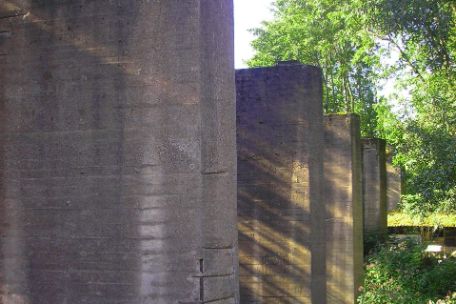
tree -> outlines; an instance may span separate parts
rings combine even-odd
[[[452,0],[351,0],[343,1],[321,0],[276,0],[274,5],[275,17],[273,21],[264,23],[262,27],[253,31],[258,38],[252,43],[257,54],[247,63],[251,66],[273,65],[276,61],[294,59],[321,67],[324,81],[324,108],[326,112],[355,112],[361,115],[362,135],[367,136],[382,136],[396,147],[395,163],[405,168],[407,189],[403,207],[411,213],[456,210],[456,23],[456,2]],[[391,97],[378,97],[382,82],[388,79],[395,79],[396,87]],[[396,106],[401,99],[406,105],[399,111]]]
[[[456,211],[456,67],[455,63],[456,49],[456,2],[447,0],[374,0],[365,3],[362,10],[365,14],[369,15],[367,27],[374,37],[386,43],[387,47],[396,51],[400,55],[397,64],[389,72],[400,79],[398,83],[402,88],[407,88],[409,105],[413,110],[413,115],[400,121],[401,131],[383,128],[396,145],[397,151],[396,163],[405,168],[406,175],[407,193],[404,200],[404,208],[413,213],[423,213],[437,211]],[[396,132],[393,137],[391,132]]]
[[[356,112],[363,118],[362,131],[364,135],[371,136],[375,135],[376,124],[375,111],[373,107],[378,101],[375,83],[376,76],[375,69],[379,65],[378,56],[371,56],[369,52],[375,45],[364,29],[358,15],[352,12],[349,3],[339,2],[328,0],[312,0],[304,1],[278,0],[275,4],[275,19],[271,22],[265,22],[263,28],[255,29],[254,33],[258,38],[252,43],[257,54],[248,62],[249,66],[267,66],[281,60],[298,60],[304,63],[318,66],[323,70],[324,92],[324,111],[329,112]]]

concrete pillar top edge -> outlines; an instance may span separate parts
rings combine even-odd
[[[276,65],[260,67],[246,68],[240,69],[236,69],[236,73],[241,73],[249,71],[254,71],[263,72],[267,70],[287,69],[306,70],[312,71],[313,70],[316,72],[321,73],[321,68],[318,67],[313,65],[303,64],[297,61],[294,61],[290,63],[286,62],[278,62]]]

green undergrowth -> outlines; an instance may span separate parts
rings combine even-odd
[[[456,259],[452,258],[440,260],[437,258],[423,254],[423,247],[409,240],[398,243],[385,245],[379,248],[367,258],[366,271],[364,284],[360,291],[360,295],[358,299],[358,304],[456,304]]]
[[[456,227],[456,214],[447,214],[437,213],[431,214],[427,216],[412,216],[406,213],[399,211],[393,211],[388,213],[388,227]]]

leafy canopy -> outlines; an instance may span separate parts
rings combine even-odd
[[[348,0],[344,1],[322,0],[276,0],[274,4],[275,19],[252,31],[257,37],[253,44],[256,54],[248,63],[251,67],[272,65],[281,60],[298,60],[304,63],[318,66],[323,70],[324,108],[325,112],[355,112],[361,116],[362,135],[384,137],[396,150],[395,164],[406,170],[406,193],[402,206],[409,213],[420,213],[456,210],[456,23],[456,2],[452,0]],[[389,95],[382,86],[389,83]]]

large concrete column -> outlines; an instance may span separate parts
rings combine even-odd
[[[401,169],[393,166],[392,161],[392,151],[391,153],[392,148],[389,146],[387,146],[386,159],[387,189],[387,210],[390,211],[397,209],[397,207],[401,199],[402,189],[402,178]]]
[[[232,2],[228,0],[201,0],[131,1],[127,0],[65,1],[5,0],[0,2],[0,141],[1,151],[0,212],[1,216],[0,283],[0,303],[17,304],[107,304],[236,303],[236,290],[236,173]]]
[[[267,304],[304,303],[325,303],[324,226],[324,207],[320,198],[320,186],[322,175],[322,142],[323,138],[322,117],[321,73],[318,68],[293,63],[281,63],[277,67],[240,70],[236,74],[237,98],[238,187],[238,227],[239,231],[241,300],[242,304],[257,303]]]
[[[372,138],[362,139],[363,165],[363,196],[364,218],[364,233],[366,237],[382,235],[386,233],[387,225],[387,205],[386,182],[386,170],[385,147],[385,141],[380,139]]]
[[[334,114],[325,116],[324,123],[325,131],[324,154],[324,173],[323,200],[327,209],[326,230],[326,260],[327,282],[327,304],[355,304],[359,288],[362,283],[363,261],[363,217],[362,194],[362,168],[359,117],[355,115],[339,115]]]

